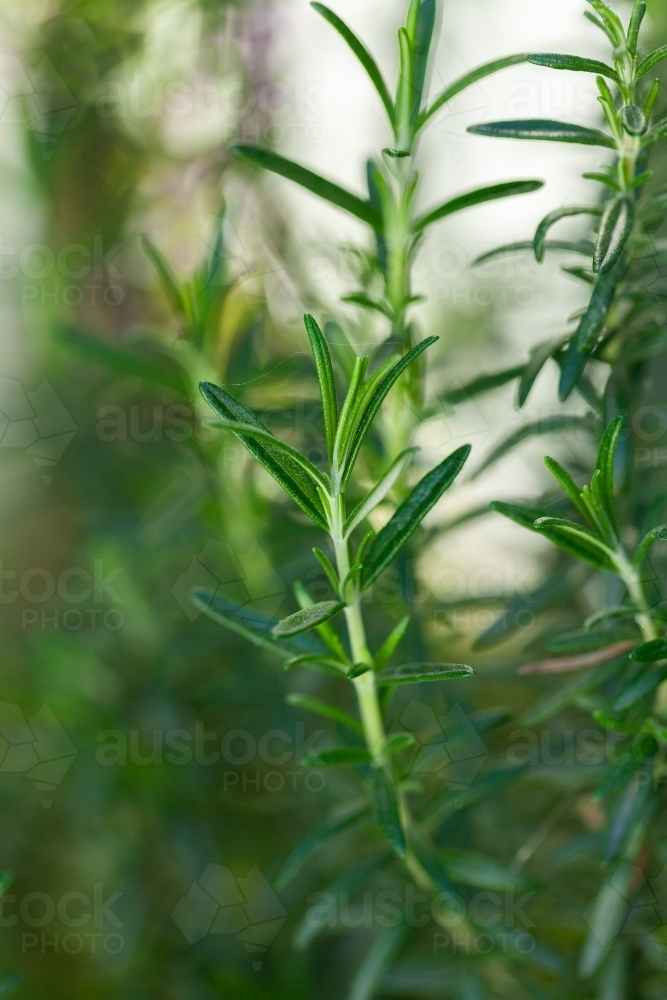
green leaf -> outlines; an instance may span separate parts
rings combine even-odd
[[[412,113],[412,121],[416,122],[419,116],[429,62],[429,55],[433,38],[436,16],[436,5],[435,0],[422,0],[419,6],[414,48],[413,92]]]
[[[505,640],[527,624],[531,624],[541,614],[557,605],[570,600],[572,589],[572,579],[560,569],[530,593],[520,592],[512,597],[502,615],[477,638],[472,648],[482,650]],[[523,524],[524,527],[529,527],[529,524]],[[516,516],[510,518],[516,521]],[[529,523],[534,525],[534,520]],[[535,530],[533,526],[529,530]]]
[[[382,101],[392,126],[395,126],[395,112],[392,100],[383,77],[373,57],[365,46],[339,16],[321,3],[312,3],[311,6],[335,28],[347,43],[365,70]]]
[[[598,207],[594,206],[570,206],[553,211],[546,216],[539,225],[536,231],[534,239],[534,249],[536,260],[541,263],[544,259],[546,251],[546,241],[548,233],[555,224],[564,218],[585,214],[592,215],[600,215],[602,210]]]
[[[525,366],[519,383],[517,395],[517,404],[520,409],[524,406],[537,379],[548,360],[554,356],[567,340],[567,338],[559,338],[543,342],[531,349],[529,360]]]
[[[605,864],[609,864],[619,859],[633,831],[638,824],[646,825],[655,806],[655,793],[652,788],[652,777],[651,770],[645,767],[631,780],[618,801],[610,822],[604,847],[603,859]]]
[[[574,505],[583,517],[588,521],[590,513],[581,496],[581,491],[568,472],[554,459],[547,456],[543,459],[547,468],[564,490]]]
[[[276,878],[274,885],[277,890],[285,888],[303,866],[310,858],[324,843],[356,822],[368,809],[368,804],[366,800],[356,800],[334,811],[324,823],[309,833],[288,856]]]
[[[240,440],[247,449],[273,477],[306,514],[325,532],[328,528],[320,497],[311,477],[305,474],[301,464],[291,458],[283,449],[247,436],[240,436]],[[210,383],[201,383],[200,390],[207,401],[224,419],[236,421],[270,433],[254,414],[223,389]]]
[[[480,80],[503,69],[526,62],[528,58],[527,54],[517,54],[487,63],[465,74],[449,85],[421,115],[417,123],[417,129],[421,129],[426,122],[445,104],[451,100],[457,95]]]
[[[552,516],[549,513],[540,508],[503,501],[492,501],[489,505],[490,509],[508,518],[526,529],[533,531],[538,531],[534,524],[539,518]]]
[[[620,758],[607,771],[602,781],[593,794],[596,801],[603,801],[626,786],[633,776],[644,764],[647,756],[653,756],[657,747],[655,739],[651,736],[644,736],[639,744],[634,741],[629,745],[624,746],[625,752],[620,754]]]
[[[605,274],[612,269],[619,260],[632,233],[634,222],[634,209],[632,201],[626,197],[619,197],[610,201],[603,215],[598,235],[593,261],[593,269],[596,274]]]
[[[348,212],[375,229],[381,228],[381,220],[369,202],[362,199],[333,182],[321,177],[305,167],[270,151],[249,145],[238,144],[230,147],[230,151],[238,158],[259,167],[275,173],[296,183],[332,204]]]
[[[326,622],[340,612],[345,607],[344,603],[337,601],[327,601],[311,605],[282,620],[271,630],[273,636],[286,638],[307,632]]]
[[[363,727],[358,720],[348,713],[341,709],[315,698],[297,693],[289,693],[286,699],[287,703],[294,707],[306,710],[330,719],[343,725],[356,733],[363,734]]]
[[[642,141],[642,147],[645,148],[667,137],[667,117],[656,124],[647,132]]]
[[[450,388],[439,396],[439,400],[445,404],[454,405],[465,402],[475,395],[489,391],[506,384],[523,375],[525,369],[525,365],[518,365],[502,371],[479,376],[464,386]]]
[[[580,960],[579,973],[585,979],[590,978],[599,968],[622,928],[631,905],[632,893],[632,883],[636,876],[636,868],[629,863],[621,862],[611,875],[605,881],[588,918],[590,931]]]
[[[419,449],[415,448],[408,448],[398,457],[384,474],[377,484],[357,506],[351,513],[344,524],[344,536],[347,537],[386,497],[411,463],[414,455]]]
[[[600,61],[576,56],[551,53],[530,54],[527,61],[533,64],[549,68],[582,72],[589,72],[605,76],[619,83],[619,76],[614,68]]]
[[[465,209],[488,202],[516,195],[532,193],[544,187],[544,182],[537,180],[528,180],[501,183],[495,185],[477,189],[451,199],[417,219],[414,224],[413,233],[419,233],[435,222],[448,216]]]
[[[604,26],[605,31],[615,47],[621,47],[625,41],[625,34],[622,23],[618,15],[602,0],[587,0],[598,13]]]
[[[100,340],[98,336],[78,327],[58,323],[56,327],[56,337],[69,347],[75,348],[80,355],[94,363],[104,365],[124,376],[138,377],[152,383],[163,385],[186,397],[190,395],[191,389],[188,377],[175,360],[163,353],[151,352],[139,353],[116,344]]]
[[[395,789],[387,773],[383,767],[373,768],[373,792],[376,820],[386,838],[400,857],[404,858],[406,854],[405,834],[401,823]]]
[[[334,449],[334,465],[340,466],[349,446],[349,441],[354,429],[356,416],[360,406],[360,399],[363,389],[363,382],[368,363],[368,357],[356,357],[349,385],[340,416]]]
[[[613,712],[625,712],[647,696],[652,694],[667,678],[667,669],[650,669],[628,685],[616,699],[612,706]]]
[[[578,697],[585,694],[599,686],[627,666],[628,660],[627,654],[596,668],[580,673],[572,680],[558,688],[555,692],[531,708],[521,720],[521,725],[530,728],[540,726],[574,701]]]
[[[17,972],[10,972],[3,975],[0,979],[0,998],[9,997],[18,988],[22,981],[22,976]]]
[[[159,277],[166,296],[175,312],[182,317],[186,316],[187,310],[182,290],[170,263],[162,253],[153,243],[146,234],[141,234],[141,240],[142,248],[153,265]]]
[[[534,251],[534,241],[520,241],[498,247],[479,256],[473,262],[473,266],[480,266],[493,260],[505,256],[526,251]],[[578,242],[553,240],[545,242],[545,250],[559,250],[581,254],[589,257],[593,251],[593,244],[584,240]]]
[[[365,590],[373,583],[392,561],[398,552],[411,536],[422,520],[452,484],[460,472],[470,452],[470,445],[465,445],[454,452],[421,480],[396,511],[391,519],[374,538],[366,552],[364,569],[362,575],[362,586]]]
[[[610,422],[604,433],[598,454],[596,471],[600,472],[599,479],[599,496],[604,511],[617,537],[619,531],[616,510],[614,482],[615,457],[620,437],[624,427],[624,418],[620,416]]]
[[[653,544],[658,540],[667,540],[667,525],[661,525],[648,532],[639,545],[634,556],[633,561],[633,566],[639,566],[648,555]]]
[[[388,863],[388,850],[363,859],[349,868],[326,889],[326,899],[340,899],[344,892],[350,898],[379,870]],[[321,893],[315,893],[315,903],[309,907],[294,934],[292,942],[294,949],[298,951],[304,951],[319,936],[326,931],[327,915],[322,913],[322,897]]]
[[[500,768],[479,778],[467,789],[453,794],[449,792],[440,798],[426,810],[423,820],[424,829],[431,830],[436,828],[451,816],[459,814],[461,810],[470,806],[514,782],[526,773],[527,767]]]
[[[373,941],[356,972],[349,992],[346,1000],[373,1000],[378,994],[385,979],[409,932],[409,928],[406,920],[401,920],[394,926],[390,926],[377,932]]]
[[[309,666],[318,671],[332,676],[340,676],[341,673],[347,675],[348,666],[343,662],[333,659],[327,657],[325,653],[312,653],[308,654],[302,654],[292,657],[284,663],[284,669],[287,670],[300,665]]]
[[[482,889],[504,893],[511,887],[517,891],[524,892],[534,887],[534,882],[521,872],[517,872],[493,859],[483,854],[463,849],[447,848],[440,855],[445,871],[454,882]]]
[[[345,460],[342,478],[343,486],[347,483],[352,472],[358,454],[366,434],[370,428],[385,398],[403,372],[429,347],[439,339],[438,337],[428,337],[403,356],[389,371],[381,380],[366,403],[356,425]]]
[[[467,665],[447,663],[440,664],[430,663],[412,663],[384,668],[377,676],[377,683],[382,686],[389,685],[399,685],[426,682],[432,682],[447,679],[460,679],[474,676],[474,670]]]
[[[565,551],[591,564],[596,568],[614,572],[613,553],[606,544],[585,528],[564,519],[549,517],[543,517],[536,521],[535,526],[538,531]]]
[[[655,50],[639,63],[636,73],[636,79],[639,79],[647,73],[659,62],[667,58],[667,45],[665,45]]]
[[[374,662],[376,670],[380,670],[387,664],[404,635],[410,623],[410,616],[408,615],[399,621],[387,638],[374,658]]]
[[[306,314],[303,318],[313,353],[319,382],[324,414],[325,431],[329,461],[332,462],[334,444],[337,427],[337,404],[335,382],[332,362],[327,343],[321,330],[314,318],[310,314]]]
[[[334,654],[337,660],[342,663],[349,664],[346,652],[340,639],[332,627],[327,621],[315,627],[319,636],[325,644]],[[312,607],[315,603],[308,592],[298,580],[294,586],[294,593],[300,608],[305,609]]]
[[[601,276],[596,284],[586,311],[580,322],[579,327],[570,340],[562,370],[559,388],[559,399],[565,402],[575,387],[597,343],[599,336],[603,329],[621,275],[617,267]]]
[[[243,625],[229,610],[227,603],[218,597],[215,592],[202,588],[194,588],[191,593],[191,600],[196,607],[217,622],[258,646],[276,654],[284,661],[288,661],[293,656],[293,652],[266,636],[250,629]]]
[[[596,129],[586,128],[573,124],[541,119],[527,119],[484,123],[469,127],[467,131],[473,134],[493,137],[532,140],[552,141],[599,146],[616,149],[616,140]]]
[[[339,588],[340,582],[336,571],[329,559],[319,548],[314,547],[312,551],[318,561],[326,574],[330,584],[335,593],[339,593]]]
[[[403,733],[396,733],[388,737],[385,741],[383,748],[383,755],[387,758],[399,753],[413,745],[417,741],[411,733],[405,732]]]
[[[659,638],[649,641],[641,645],[630,654],[630,659],[639,662],[656,662],[667,658],[667,638]]]
[[[315,768],[326,767],[353,766],[370,763],[371,757],[368,751],[363,747],[337,747],[313,752],[306,755],[300,762],[302,766]]]
[[[255,439],[261,442],[269,444],[271,448],[280,451],[303,469],[317,485],[324,490],[328,490],[329,484],[327,477],[295,449],[278,438],[270,431],[263,427],[258,427],[252,424],[222,418],[217,421],[211,423],[211,426],[231,431],[242,441],[246,438]],[[201,392],[205,394],[204,386],[211,384],[202,383]],[[206,401],[211,402],[210,398],[205,395]]]
[[[487,456],[471,477],[473,480],[524,441],[536,436],[547,434],[578,430],[585,430],[595,434],[597,427],[597,422],[586,416],[559,413],[530,422],[516,429],[500,442]]]

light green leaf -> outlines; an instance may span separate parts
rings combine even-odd
[[[273,477],[311,519],[323,530],[328,530],[320,496],[311,477],[305,473],[301,461],[296,461],[282,448],[276,446],[268,438],[261,441],[253,437],[241,435],[239,438],[247,449]],[[236,400],[222,388],[207,382],[199,385],[204,398],[223,419],[249,425],[270,435],[270,433],[253,413]]]
[[[430,663],[411,663],[385,668],[377,674],[377,683],[382,686],[391,685],[399,685],[426,682],[433,682],[448,679],[460,679],[474,676],[474,670],[467,665],[447,663],[440,664]]]
[[[362,585],[364,589],[368,588],[390,564],[398,552],[411,536],[423,519],[458,476],[471,450],[470,446],[466,445],[458,449],[422,479],[396,511],[391,519],[374,538],[366,552],[364,569],[362,575]]]
[[[561,413],[529,422],[518,428],[501,441],[488,455],[470,478],[475,479],[483,472],[494,464],[524,441],[536,436],[547,434],[578,430],[585,430],[595,434],[598,428],[597,422],[588,417]]]
[[[504,245],[484,253],[473,261],[473,266],[479,266],[504,256],[527,251],[534,251],[534,242],[525,240]],[[570,241],[551,240],[545,242],[545,250],[558,250],[577,253],[587,256],[591,256],[594,248],[592,243],[585,241],[574,242]]]
[[[463,386],[451,388],[440,395],[439,400],[445,404],[454,405],[465,402],[474,396],[494,389],[514,380],[523,374],[526,365],[518,365],[502,371],[480,376]]]
[[[316,627],[317,633],[329,650],[333,652],[334,656],[339,662],[349,664],[346,652],[340,639],[327,620]],[[300,608],[305,609],[312,607],[315,603],[306,589],[298,580],[294,586],[294,593]]]
[[[311,605],[280,621],[271,631],[276,638],[286,638],[307,632],[326,622],[340,612],[346,606],[340,601],[327,601]]]
[[[304,317],[304,322],[312,348],[319,382],[324,414],[325,431],[329,461],[332,462],[334,444],[337,427],[337,405],[335,381],[332,362],[327,343],[321,330],[314,318],[307,313]]]
[[[665,45],[655,50],[639,63],[636,73],[636,78],[639,79],[647,73],[659,62],[667,58],[667,45]]]
[[[488,505],[492,510],[508,518],[523,527],[534,532],[538,530],[535,526],[535,522],[540,518],[550,516],[549,513],[541,509],[530,506],[501,501],[493,501]]]
[[[647,119],[642,109],[635,105],[628,105],[623,107],[621,114],[622,124],[625,131],[629,134],[636,137],[644,135],[648,128],[648,124]],[[638,187],[650,180],[652,175],[651,172],[646,172],[646,176],[644,180],[641,175],[635,178],[634,186]]]
[[[318,561],[323,569],[335,593],[338,593],[340,582],[336,571],[329,559],[319,548],[314,547],[312,551]]]
[[[348,537],[352,532],[386,497],[411,463],[414,455],[419,449],[415,448],[408,448],[396,459],[385,473],[377,484],[357,506],[346,520],[344,527],[344,536]]]
[[[187,310],[182,290],[170,263],[162,253],[153,243],[146,234],[142,234],[141,239],[142,248],[153,265],[159,277],[165,293],[172,307],[177,314],[182,317],[186,316]]]
[[[436,5],[435,0],[420,0],[414,44],[413,95],[411,118],[413,122],[417,121],[419,116],[429,62],[429,55],[433,38],[436,16]]]
[[[406,921],[402,920],[397,925],[383,929],[378,932],[355,974],[347,1000],[373,1000],[378,994],[394,960],[400,951],[409,931]]]
[[[654,542],[658,540],[667,540],[667,525],[661,525],[648,532],[639,545],[633,559],[633,564],[638,567],[647,556]]]
[[[614,475],[616,451],[624,426],[624,418],[619,416],[614,419],[607,427],[603,436],[598,455],[597,462],[599,500],[614,532],[618,535],[618,525],[615,500],[614,481]]]
[[[636,875],[635,867],[625,862],[621,862],[611,875],[607,877],[596,900],[588,920],[590,930],[580,962],[579,971],[582,978],[590,978],[598,969],[624,924],[632,899],[631,885]]]
[[[574,505],[586,520],[589,520],[590,512],[581,497],[581,491],[568,472],[554,459],[547,456],[544,460],[545,465],[567,494]]]
[[[531,350],[529,360],[524,369],[518,388],[517,397],[517,404],[520,409],[524,406],[537,379],[548,360],[553,357],[569,339],[565,337],[546,341],[537,345]]]
[[[636,56],[637,52],[638,40],[641,27],[647,8],[647,4],[642,0],[635,0],[627,34],[628,46],[631,55]]]
[[[634,209],[632,201],[626,197],[619,197],[610,201],[603,215],[598,235],[593,261],[593,269],[596,274],[606,274],[619,260],[632,233],[634,222]]]
[[[368,363],[368,357],[356,357],[350,383],[340,416],[334,449],[334,465],[340,467],[347,450],[355,424],[355,417],[359,409],[362,392],[363,382]]]
[[[534,249],[536,260],[541,263],[544,259],[546,251],[546,243],[547,235],[550,230],[556,223],[564,218],[585,214],[592,215],[600,215],[602,211],[598,206],[570,206],[553,211],[546,216],[539,225],[536,231],[534,239]]]
[[[370,428],[385,398],[403,372],[429,347],[438,340],[438,337],[428,337],[403,356],[389,371],[381,380],[370,398],[366,403],[356,425],[345,459],[342,480],[344,486],[347,482],[352,472],[358,454],[366,434]]]
[[[417,233],[422,231],[435,222],[448,216],[465,209],[488,202],[516,195],[532,193],[544,187],[544,182],[537,180],[528,180],[502,183],[474,190],[449,200],[417,219],[414,224],[413,232]]]
[[[392,126],[395,126],[395,112],[392,100],[383,77],[373,57],[365,46],[339,16],[321,3],[312,3],[311,6],[335,28],[346,42],[365,70],[382,101]]]
[[[415,737],[410,733],[405,732],[403,733],[396,733],[386,738],[383,748],[383,755],[388,758],[410,747],[416,742]]]
[[[540,53],[528,55],[528,62],[536,65],[554,69],[593,73],[608,77],[618,83],[619,79],[618,74],[614,68],[600,61],[576,56],[551,53]]]
[[[387,664],[404,635],[410,623],[410,617],[408,614],[396,625],[387,638],[374,658],[375,669],[380,670]]]
[[[238,158],[291,180],[332,204],[348,212],[375,229],[381,228],[381,220],[369,202],[362,199],[333,182],[321,177],[305,167],[270,151],[249,145],[238,144],[230,147],[230,151]]]
[[[505,892],[511,887],[518,891],[529,891],[535,884],[525,875],[510,868],[483,854],[463,849],[447,848],[439,853],[446,873],[454,882],[485,890]]]
[[[324,843],[356,822],[368,809],[368,802],[364,800],[356,800],[334,811],[326,821],[307,835],[290,854],[282,866],[274,883],[275,889],[280,890],[285,888],[303,866],[310,858]]]
[[[309,654],[302,654],[292,657],[284,663],[284,669],[288,670],[301,665],[310,666],[314,669],[327,674],[335,676],[342,674],[347,675],[348,666],[343,662],[333,659],[327,657],[325,653],[317,654],[311,653]]]
[[[567,123],[538,119],[526,119],[485,123],[469,127],[467,131],[473,134],[493,137],[551,141],[599,146],[616,149],[616,143],[614,139],[598,130]]]
[[[653,126],[642,139],[642,147],[645,148],[667,137],[667,117]]]
[[[297,693],[289,693],[286,699],[287,703],[294,707],[306,710],[330,719],[343,725],[356,733],[363,734],[363,727],[360,722],[344,710],[315,698]]]
[[[383,767],[373,768],[373,794],[376,820],[385,836],[401,859],[405,857],[406,851],[405,835],[400,818],[395,789],[391,780]]]
[[[428,119],[434,114],[445,104],[451,100],[457,95],[480,80],[503,69],[526,62],[528,58],[527,54],[518,54],[489,62],[479,67],[461,77],[448,86],[420,116],[417,123],[417,128],[421,129]]]

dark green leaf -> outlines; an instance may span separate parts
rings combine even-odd
[[[435,222],[464,209],[488,202],[516,195],[535,192],[544,186],[544,182],[537,180],[528,180],[503,183],[475,190],[451,199],[417,219],[412,230],[417,233],[422,231]]]
[[[603,215],[598,235],[593,261],[594,272],[598,274],[605,274],[612,269],[619,260],[632,233],[634,222],[634,209],[632,201],[626,197],[619,197],[610,201]]]
[[[537,65],[555,69],[595,73],[609,78],[618,83],[620,79],[615,69],[600,61],[576,56],[551,53],[541,53],[528,55],[528,62]]]
[[[575,387],[597,343],[599,336],[603,329],[621,275],[616,267],[599,278],[593,290],[590,302],[577,330],[570,340],[562,370],[559,388],[559,396],[562,402],[567,399]]]
[[[232,153],[238,158],[291,180],[334,205],[348,212],[375,229],[381,228],[381,220],[369,202],[362,199],[333,182],[321,177],[305,167],[270,151],[257,147],[242,144],[230,147]]]
[[[453,793],[449,792],[440,798],[427,809],[423,819],[424,828],[431,831],[453,815],[507,786],[522,777],[526,773],[527,767],[512,767],[499,769],[477,779],[468,789]]]
[[[539,225],[536,231],[534,239],[534,249],[536,260],[541,263],[545,258],[547,236],[550,230],[556,223],[564,218],[585,214],[592,215],[600,215],[602,210],[598,207],[584,206],[570,206],[553,211],[546,216]]]
[[[388,863],[388,851],[374,855],[355,864],[327,887],[326,894],[328,899],[339,899],[343,893],[351,896],[361,887],[380,869]],[[303,951],[322,933],[326,931],[326,914],[322,914],[322,897],[321,893],[315,893],[315,903],[309,907],[294,934],[293,941],[293,947],[298,951]]]
[[[620,657],[601,666],[579,674],[572,680],[567,683],[529,710],[521,721],[521,725],[530,728],[540,725],[555,715],[570,704],[578,697],[601,685],[607,680],[626,666],[628,662],[627,654]]]
[[[371,757],[368,751],[363,747],[337,747],[313,752],[306,755],[300,762],[302,766],[315,768],[324,767],[353,766],[370,763]]]
[[[647,73],[659,62],[667,58],[667,45],[665,45],[655,50],[639,63],[636,73],[636,78],[639,79]]]
[[[616,149],[616,143],[613,138],[597,130],[555,121],[538,119],[503,121],[479,124],[468,128],[468,132],[478,135],[518,139],[554,141],[599,146]]]
[[[390,520],[373,539],[366,552],[364,569],[362,575],[362,585],[364,589],[368,588],[390,564],[398,552],[411,536],[423,519],[458,476],[470,452],[470,446],[466,445],[458,449],[422,479],[396,511]]]
[[[567,338],[560,338],[556,340],[549,340],[538,345],[531,350],[528,363],[524,366],[524,370],[519,384],[517,396],[517,404],[520,408],[524,406],[535,383],[545,364],[560,349]]]
[[[565,551],[591,564],[596,568],[614,572],[615,568],[609,548],[600,540],[585,528],[563,519],[548,517],[538,519],[535,525],[536,529],[543,535]]]
[[[644,643],[634,650],[630,657],[633,660],[639,662],[656,662],[667,658],[667,638],[662,637]]]
[[[555,460],[547,456],[544,460],[546,466],[551,473],[567,494],[574,505],[584,518],[588,520],[589,516],[589,511],[582,499],[581,495],[581,491],[568,472]]]
[[[667,677],[667,669],[650,669],[626,687],[623,691],[615,700],[612,707],[614,712],[624,712],[631,708],[648,695],[653,693]]]
[[[348,535],[384,500],[410,464],[418,448],[410,448],[405,451],[395,460],[376,485],[351,513],[344,524],[344,536]]]
[[[322,400],[328,455],[330,463],[333,457],[333,449],[337,426],[337,406],[335,382],[332,362],[327,343],[321,330],[315,320],[310,314],[305,314],[304,321],[314,356]]]
[[[539,518],[552,516],[544,509],[502,501],[494,501],[489,504],[490,509],[508,518],[526,529],[533,531],[538,531],[534,524]]]
[[[350,443],[343,473],[343,484],[347,483],[352,472],[358,454],[366,434],[370,428],[385,398],[403,372],[429,347],[438,340],[438,337],[428,337],[403,356],[389,371],[381,380],[366,403],[360,416]]]
[[[343,662],[326,657],[326,653],[311,654],[302,654],[292,657],[284,663],[284,669],[287,670],[297,666],[304,665],[331,676],[340,676],[341,673],[347,675],[348,666]]]
[[[375,669],[379,670],[387,664],[404,635],[410,623],[410,617],[408,614],[396,625],[387,638],[374,658]]]
[[[249,629],[235,616],[231,613],[227,604],[223,599],[217,597],[215,592],[202,588],[195,588],[191,593],[191,599],[194,605],[218,623],[248,640],[255,645],[266,649],[278,655],[283,661],[287,661],[294,655],[292,650],[286,648],[260,632]]]
[[[304,633],[323,624],[340,612],[345,606],[341,601],[326,601],[308,606],[280,621],[272,630],[272,636],[286,638]]]
[[[239,438],[247,449],[276,480],[306,514],[323,530],[328,530],[319,494],[310,476],[305,473],[300,465],[281,449],[249,437]],[[268,432],[254,414],[223,389],[210,383],[201,383],[200,388],[203,396],[216,412],[226,419],[240,422]]]
[[[618,526],[616,510],[614,484],[615,457],[620,437],[623,431],[624,419],[619,416],[610,422],[604,433],[597,458],[597,471],[599,471],[599,497],[605,513],[614,531],[618,536]]]
[[[304,838],[290,854],[284,863],[274,883],[276,889],[281,890],[290,882],[305,863],[322,844],[357,821],[368,810],[368,804],[366,800],[361,801],[357,800],[335,811],[323,824],[312,831]]]
[[[634,566],[639,566],[648,555],[653,544],[658,540],[667,540],[667,525],[663,525],[652,529],[647,534],[637,548],[633,561]]]
[[[310,5],[335,28],[347,43],[367,73],[383,103],[392,126],[395,124],[395,113],[393,103],[384,79],[373,57],[365,46],[339,16],[321,3],[314,3]]]
[[[312,551],[327,576],[330,584],[335,593],[338,593],[339,589],[339,582],[337,573],[335,569],[328,558],[320,549],[315,547]]]
[[[495,447],[471,476],[473,480],[524,441],[535,436],[577,430],[585,430],[595,434],[598,426],[597,422],[586,416],[560,413],[530,422],[518,428],[510,434]]]
[[[645,737],[638,745],[635,740],[624,746],[621,751],[616,750],[617,762],[611,765],[594,794],[594,798],[598,801],[603,801],[611,795],[625,787],[632,777],[646,762],[646,757],[654,755],[657,744],[653,737]]]
[[[519,365],[502,371],[480,376],[463,386],[450,388],[439,396],[440,401],[445,404],[454,405],[465,402],[472,397],[499,387],[523,375],[525,365]]]
[[[526,62],[528,58],[527,54],[518,54],[493,61],[483,65],[464,75],[449,85],[423,113],[418,120],[417,126],[420,130],[427,120],[445,104],[461,92],[482,79],[503,69]]]
[[[382,685],[398,685],[425,682],[432,682],[447,679],[460,679],[474,676],[474,670],[467,665],[458,664],[411,663],[385,668],[377,675],[377,684]]]
[[[294,707],[306,710],[330,719],[343,725],[355,732],[363,734],[363,727],[360,722],[344,710],[315,698],[297,693],[289,693],[286,699],[287,703]]]
[[[281,452],[304,470],[316,484],[326,490],[329,484],[326,476],[295,449],[278,438],[270,431],[263,427],[257,427],[253,424],[222,418],[210,425],[233,432],[242,441],[247,438],[254,439],[269,445],[273,449]],[[202,386],[208,385],[202,382]]]
[[[435,0],[422,0],[419,7],[414,48],[413,96],[411,120],[415,122],[418,120],[427,75],[429,55],[433,38],[436,16],[436,5]]]
[[[385,836],[401,859],[405,857],[406,851],[405,836],[400,818],[395,789],[387,773],[383,767],[373,768],[373,790],[376,820]]]
[[[350,990],[347,996],[347,1000],[373,1000],[378,994],[385,979],[409,932],[409,926],[405,920],[401,920],[394,926],[390,926],[378,931],[372,943],[355,974]]]
[[[525,240],[504,245],[482,254],[473,261],[473,266],[480,266],[500,257],[527,251],[534,251],[534,242]],[[545,243],[545,250],[559,250],[581,254],[585,256],[591,256],[594,248],[592,243],[585,241],[577,242],[552,240]]]
[[[605,843],[603,856],[605,864],[609,864],[619,859],[628,841],[633,830],[639,822],[646,822],[646,818],[642,815],[648,811],[652,812],[655,806],[654,798],[655,794],[652,788],[652,776],[649,768],[642,768],[633,778],[623,792],[611,818]]]

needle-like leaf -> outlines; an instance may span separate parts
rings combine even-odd
[[[597,206],[570,206],[553,211],[546,216],[539,225],[536,231],[534,239],[534,249],[536,260],[541,263],[545,258],[547,236],[551,228],[559,221],[563,218],[585,214],[592,215],[600,215],[603,211]]]
[[[637,69],[636,77],[639,79],[647,73],[658,63],[666,58],[667,58],[667,45],[664,45],[648,55],[645,59],[641,61]]]
[[[419,449],[415,448],[408,448],[395,460],[376,485],[351,513],[344,525],[344,535],[348,536],[385,498],[410,464],[414,455]]]
[[[519,54],[502,58],[483,65],[464,75],[449,85],[421,115],[418,120],[417,126],[418,130],[444,105],[467,88],[488,76],[506,68],[526,62],[528,58],[528,54]]]
[[[517,195],[532,193],[544,187],[544,182],[537,180],[527,180],[502,183],[474,190],[451,199],[417,219],[412,230],[417,233],[422,231],[435,222],[462,210],[488,202]]]
[[[538,119],[530,120],[526,119],[485,123],[468,127],[468,132],[478,135],[505,138],[551,141],[599,146],[616,149],[615,139],[598,130],[567,123]]]
[[[329,461],[333,459],[334,444],[337,427],[337,403],[335,382],[332,361],[327,343],[321,330],[314,318],[309,313],[304,316],[304,322],[313,353],[319,382],[324,414],[325,431]]]
[[[340,612],[346,605],[339,601],[327,601],[317,603],[304,608],[282,620],[271,630],[273,636],[277,638],[286,638],[302,634],[316,628],[326,622]]]
[[[384,668],[377,676],[378,685],[400,685],[427,682],[433,682],[448,679],[460,679],[474,676],[474,670],[469,666],[462,664],[445,663],[441,664],[429,663],[412,663]]]
[[[601,222],[593,260],[593,269],[596,274],[605,274],[612,269],[619,260],[632,233],[634,222],[634,205],[630,198],[624,197],[618,197],[611,200],[605,211]]]

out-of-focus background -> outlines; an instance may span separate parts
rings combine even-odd
[[[306,308],[341,323],[359,344],[380,334],[339,297],[355,285],[354,247],[368,238],[356,224],[284,181],[255,174],[232,161],[226,147],[234,139],[266,144],[360,190],[366,159],[389,142],[377,99],[343,42],[304,0],[4,0],[0,5],[0,410],[2,684],[0,696],[0,869],[13,876],[0,911],[0,971],[17,972],[20,1000],[341,997],[359,952],[350,937],[323,935],[308,951],[291,947],[306,896],[321,887],[335,858],[317,860],[300,882],[266,904],[278,929],[267,951],[247,949],[237,935],[182,927],[177,906],[212,864],[228,869],[241,895],[254,878],[270,882],[294,843],[347,791],[342,776],[306,772],[297,762],[323,726],[285,703],[287,692],[314,680],[285,674],[265,655],[198,614],[187,598],[191,585],[218,586],[227,598],[270,616],[293,609],[290,585],[298,578],[317,588],[317,564],[305,555],[317,541],[235,446],[200,428],[195,386],[201,376],[223,383],[285,428],[309,429],[317,397],[299,319]],[[603,153],[585,148],[497,143],[465,134],[467,125],[494,118],[531,116],[598,123],[594,79],[520,66],[484,81],[443,109],[420,148],[424,205],[483,182],[537,176],[548,183],[539,194],[478,208],[434,228],[417,261],[418,325],[441,336],[429,378],[434,396],[484,371],[520,363],[533,343],[560,332],[585,295],[550,262],[539,268],[526,256],[472,270],[473,258],[494,245],[528,237],[547,210],[586,197],[585,169],[597,169]],[[596,828],[581,802],[564,802],[557,767],[448,820],[447,844],[489,852],[509,864],[525,846],[543,890],[531,901],[534,933],[566,959],[583,937],[590,858],[571,885],[560,884],[556,847]],[[544,573],[543,545],[489,515],[435,539],[412,596],[423,608],[424,634],[433,652],[464,649],[497,618],[505,598],[530,591]],[[582,0],[446,0],[432,91],[478,63],[520,51],[576,51],[602,56],[599,33],[582,17]],[[223,206],[224,265],[205,350],[194,356],[179,340],[181,325],[140,243],[147,233],[185,281],[213,254]],[[419,432],[426,463],[471,440],[475,467],[519,418],[509,388],[439,414]],[[448,495],[428,522],[435,527],[498,497],[530,497],[544,489],[541,439]],[[508,705],[517,713],[536,693],[515,675],[516,658],[538,627],[530,607],[510,643],[476,657],[477,681],[454,696],[466,712]],[[405,11],[402,0],[336,0],[335,8],[369,44],[390,78],[395,70],[395,33]],[[457,964],[431,953],[421,973],[400,964],[386,982],[387,996],[469,997]],[[530,402],[529,418],[554,410],[555,370],[546,369]],[[535,996],[558,996],[547,959],[535,973]],[[494,996],[525,996],[499,967]],[[387,587],[382,610],[399,620],[403,596]],[[586,436],[573,435],[565,452],[574,462],[591,448]],[[654,36],[664,40],[665,12],[657,0],[650,6]],[[511,721],[485,752],[506,757]],[[565,616],[587,606],[584,594],[564,595]]]

